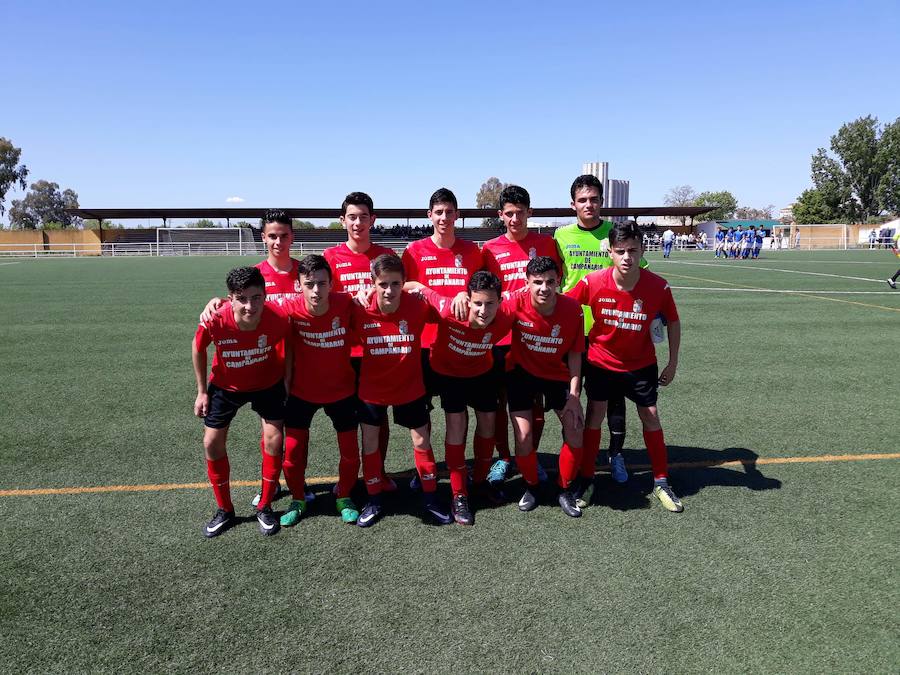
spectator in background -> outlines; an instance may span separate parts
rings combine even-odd
[[[794,248],[799,249],[800,247],[800,240],[801,236],[799,228],[798,228],[796,232],[794,246]]]
[[[675,239],[675,235],[671,228],[667,228],[662,235],[663,251],[664,258],[669,258],[671,253],[672,247]]]

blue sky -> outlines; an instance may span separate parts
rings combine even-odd
[[[843,123],[870,113],[887,122],[900,116],[900,2],[873,2],[603,3],[497,2],[186,3],[180,2],[5,2],[0,8],[5,40],[0,72],[0,133],[21,148],[32,180],[45,178],[77,190],[83,207],[225,207],[228,196],[244,198],[243,206],[337,206],[349,190],[369,191],[378,207],[424,206],[433,189],[446,185],[457,193],[461,206],[473,206],[478,187],[490,175],[528,188],[535,206],[567,206],[569,185],[585,161],[609,161],[611,177],[631,179],[631,205],[659,205],[670,187],[688,183],[699,191],[729,189],[742,205],[783,207],[809,185],[809,158]]]

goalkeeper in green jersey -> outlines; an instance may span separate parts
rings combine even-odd
[[[603,220],[600,214],[603,198],[603,186],[599,179],[592,175],[581,175],[575,179],[571,186],[571,205],[577,216],[577,222],[557,229],[554,235],[563,264],[561,292],[565,293],[591,272],[611,266],[608,235],[615,223]],[[626,419],[624,398],[621,394],[609,401],[607,416],[610,434],[609,447],[610,467],[613,479],[619,483],[627,483],[628,474],[622,453],[625,437]],[[585,444],[580,474],[575,496],[582,508],[590,501],[596,458],[599,451],[600,433],[598,429],[592,431],[596,438],[584,439]],[[594,323],[590,308],[584,306],[585,336]],[[647,267],[646,261],[641,259],[641,267]]]

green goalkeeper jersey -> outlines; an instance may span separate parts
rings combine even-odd
[[[601,221],[598,227],[591,230],[582,229],[575,223],[558,228],[554,234],[563,264],[562,292],[566,292],[575,286],[579,281],[590,273],[611,266],[612,262],[609,252],[609,242],[608,237],[614,223],[610,221]],[[584,307],[585,334],[588,334],[593,324],[593,318],[589,307]],[[647,268],[648,262],[642,258],[640,267]]]

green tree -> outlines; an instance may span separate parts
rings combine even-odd
[[[813,188],[804,191],[798,198],[792,209],[793,219],[800,224],[837,222],[841,219],[835,215],[838,213],[828,202],[826,198],[820,190]]]
[[[481,186],[476,195],[476,207],[483,208],[500,209],[499,198],[501,193],[509,184],[501,182],[497,177],[489,177]],[[496,217],[491,217],[482,220],[482,227],[499,227],[501,220]]]
[[[301,229],[314,229],[315,225],[311,222],[297,219],[292,219],[292,228],[296,230]]]
[[[666,194],[664,198],[664,205],[672,207],[685,207],[694,205],[698,195],[690,185],[682,185],[671,188]],[[679,216],[682,226],[686,225],[687,216]]]
[[[22,200],[13,200],[10,210],[10,226],[15,229],[36,229],[49,226],[53,224],[63,228],[78,227],[81,223],[80,219],[69,215],[65,210],[71,208],[78,208],[78,198],[77,193],[70,189],[60,191],[58,183],[40,180],[30,185],[28,192]]]
[[[737,208],[737,199],[728,191],[711,192],[708,191],[698,194],[694,201],[694,206],[713,206],[714,210],[702,216],[712,221],[725,220],[732,218]]]
[[[8,139],[0,137],[0,215],[5,214],[5,198],[7,193],[13,186],[18,185],[20,189],[25,190],[27,185],[27,178],[29,171],[25,165],[19,164],[21,149],[15,147]]]
[[[862,222],[885,212],[900,212],[900,118],[882,127],[875,116],[865,116],[843,125],[830,140],[831,155],[823,148],[818,149],[811,159],[811,177],[816,195],[806,194],[802,211],[806,219],[818,214],[817,222]]]
[[[328,226],[327,225],[328,229],[334,229],[336,230],[343,229],[343,224],[339,221],[332,221]]]
[[[221,227],[221,225],[214,222],[210,219],[200,219],[193,222],[187,222],[184,227],[201,228],[210,228]]]
[[[744,220],[765,220],[772,219],[775,207],[772,203],[761,208],[747,207],[738,207],[735,211],[735,217]]]

